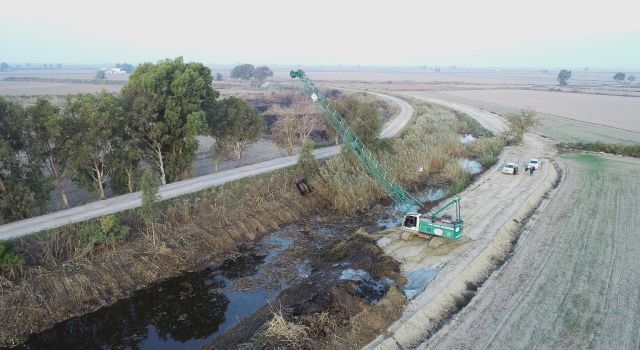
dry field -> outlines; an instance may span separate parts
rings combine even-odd
[[[585,122],[604,125],[640,133],[640,98],[604,95],[581,94],[546,91],[520,90],[465,90],[463,91],[447,91],[444,95],[459,96],[506,106],[516,108],[530,107],[539,112]]]
[[[50,82],[32,82],[10,81],[0,81],[0,96],[58,96],[70,94],[85,93],[98,93],[104,89],[109,92],[118,92],[123,87],[119,85],[81,84],[58,83]]]
[[[592,94],[624,95],[640,96],[640,84],[618,84],[612,80],[613,72],[606,71],[600,72],[581,72],[573,71],[569,86],[560,88],[556,80],[557,71],[545,72],[538,70],[513,69],[509,70],[472,69],[462,68],[454,69],[450,67],[442,68],[441,72],[435,72],[433,68],[397,68],[315,67],[303,67],[312,79],[321,85],[332,85],[355,89],[362,89],[392,91],[442,91],[472,89],[532,89],[545,91],[553,89],[560,89],[565,92]],[[281,68],[274,70],[273,80],[282,82],[290,80],[287,69]]]
[[[582,349],[586,348],[637,349],[640,345],[640,276],[637,272],[637,260],[640,253],[637,237],[640,218],[637,214],[640,206],[640,181],[637,176],[640,171],[640,160],[626,158],[583,154],[562,156],[563,181],[544,209],[533,217],[518,244],[512,258],[480,288],[478,293],[464,310],[420,348],[451,348],[460,349],[495,348],[499,349],[534,348]]]
[[[609,143],[621,143],[625,144],[640,143],[640,132],[630,131],[608,126],[542,113],[537,113],[541,120],[541,124],[537,126],[535,132],[558,141],[571,142],[594,142],[599,141]],[[501,103],[494,103],[453,94],[446,92],[409,91],[400,93],[404,95],[446,104],[453,108],[461,109],[472,107],[500,115],[516,112],[526,106],[511,107]],[[625,102],[630,101],[640,101],[640,99],[627,97],[602,96],[581,94],[556,93],[560,95],[569,95],[586,99],[601,97],[619,99]],[[609,108],[613,111],[616,106],[604,106],[600,108]],[[640,125],[639,122],[633,125]],[[528,91],[536,93],[538,91]]]

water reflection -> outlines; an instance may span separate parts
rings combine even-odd
[[[191,274],[138,292],[131,298],[117,302],[113,305],[90,314],[63,322],[44,332],[31,336],[26,344],[20,347],[28,349],[81,349],[129,348],[134,349],[157,348],[162,344],[182,344],[181,349],[191,340],[202,339],[218,331],[220,325],[225,322],[225,313],[230,301],[221,291],[224,286],[224,281]]]
[[[48,330],[31,336],[26,344],[19,346],[23,349],[197,349],[236,324],[242,318],[251,314],[265,303],[272,292],[257,290],[243,292],[234,290],[232,280],[255,274],[259,265],[264,261],[264,255],[251,254],[225,263],[216,271],[208,270],[184,275],[137,292],[131,297],[87,315],[60,323]]]

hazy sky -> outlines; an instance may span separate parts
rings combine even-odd
[[[0,15],[0,61],[42,63],[92,63],[156,61],[163,58],[181,56],[188,60],[224,64],[249,63],[257,64],[380,65],[442,65],[506,67],[577,67],[640,68],[640,0],[579,1],[549,0],[503,0],[371,1],[339,0],[305,1],[301,0],[137,1],[48,0],[44,1],[4,1]]]

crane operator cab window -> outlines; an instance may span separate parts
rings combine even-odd
[[[404,227],[409,228],[415,228],[417,225],[417,217],[414,215],[407,215],[405,218],[403,225]]]

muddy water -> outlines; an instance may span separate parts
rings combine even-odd
[[[87,315],[65,321],[44,332],[31,336],[21,349],[81,349],[114,348],[154,349],[197,349],[234,326],[243,318],[253,313],[287,286],[287,281],[269,281],[268,285],[251,283],[255,279],[264,278],[262,268],[274,264],[282,251],[288,248],[294,240],[286,235],[291,228],[286,228],[271,235],[261,242],[259,246],[248,250],[240,258],[223,263],[219,268],[186,274],[137,292],[131,297]]]
[[[374,222],[376,215],[372,215],[372,219],[360,220],[347,219],[337,220],[318,219],[312,223],[288,226],[267,236],[254,246],[246,249],[242,256],[215,268],[183,275],[136,292],[130,298],[119,301],[96,312],[62,322],[50,329],[30,336],[18,349],[198,349],[236,326],[240,321],[265,305],[285,289],[308,278],[311,273],[310,262],[297,251],[300,245],[319,246],[354,231],[359,226],[371,231],[379,226]],[[362,284],[368,288],[370,284],[382,291],[375,281],[366,280]]]

